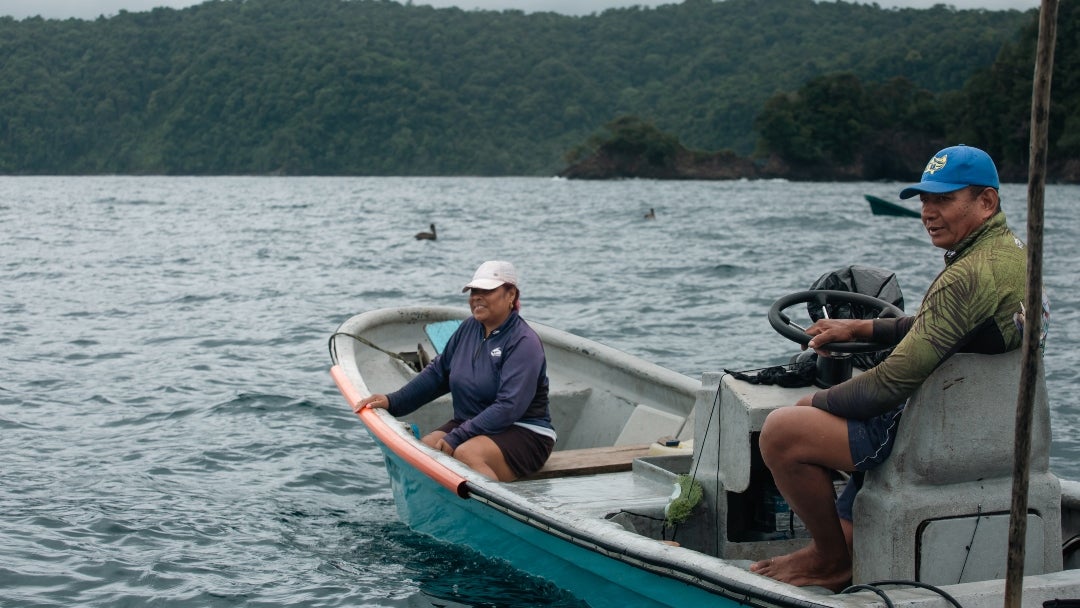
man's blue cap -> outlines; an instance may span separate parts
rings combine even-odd
[[[995,164],[987,153],[980,149],[963,145],[959,145],[943,149],[932,157],[924,169],[921,182],[903,189],[899,195],[901,199],[907,199],[922,193],[940,194],[957,190],[970,186],[1000,187],[998,174]]]

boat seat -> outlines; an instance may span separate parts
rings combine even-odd
[[[685,426],[687,418],[674,414],[643,404],[637,404],[615,442],[616,446],[641,444],[642,443],[648,444],[654,441],[658,441],[663,437],[678,437]]]
[[[537,472],[523,479],[530,480],[626,471],[631,471],[634,459],[648,455],[650,444],[638,445],[607,446],[599,447],[563,450],[552,452],[544,466]]]
[[[1009,515],[1011,504],[1015,414],[1019,385],[1021,354],[1018,350],[999,355],[956,354],[942,364],[908,400],[891,456],[879,467],[869,472],[854,504],[854,584],[901,578],[937,585],[1002,578],[1005,574]],[[1027,576],[1062,569],[1060,483],[1049,471],[1050,421],[1041,361],[1033,413],[1025,566]],[[976,558],[974,551],[988,557]]]
[[[582,414],[587,408],[588,401],[592,394],[592,389],[586,385],[564,380],[551,381],[549,393],[549,407],[553,424],[557,431],[561,431],[565,429],[575,429]],[[558,443],[563,446],[574,446],[570,436],[565,432],[560,432]]]
[[[441,354],[450,338],[462,323],[461,319],[452,319],[431,323],[425,326],[425,332],[434,348],[436,354]]]

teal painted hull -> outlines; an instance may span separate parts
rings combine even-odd
[[[680,607],[706,605],[722,608],[742,605],[701,587],[666,576],[656,574],[561,538],[557,531],[545,530],[541,522],[527,523],[476,497],[461,498],[411,466],[381,443],[399,517],[411,528],[445,542],[467,546],[488,557],[505,560],[518,569],[550,581],[596,608],[608,607],[612,608],[662,606]]]

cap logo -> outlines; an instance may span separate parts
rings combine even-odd
[[[946,166],[948,158],[947,154],[939,157],[935,156],[929,161],[924,170],[924,173],[928,173],[932,175]]]

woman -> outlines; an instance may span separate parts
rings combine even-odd
[[[454,457],[491,479],[510,481],[529,475],[540,469],[553,449],[556,437],[549,412],[545,354],[540,339],[519,315],[520,295],[516,270],[510,262],[488,261],[482,264],[462,291],[468,292],[472,317],[465,320],[450,338],[442,352],[417,376],[400,389],[387,395],[375,394],[361,401],[359,407],[384,408],[397,417],[406,415],[447,392],[452,395],[454,418],[422,438],[423,443]]]

